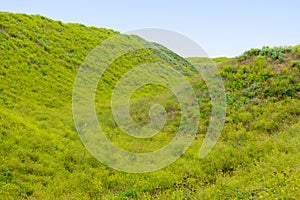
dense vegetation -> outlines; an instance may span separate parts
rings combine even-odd
[[[288,53],[292,53],[297,55],[299,56],[300,49],[298,45],[298,47],[275,47],[271,48],[267,46],[265,46],[261,49],[254,48],[250,50],[243,53],[244,54],[238,57],[240,60],[244,60],[250,57],[257,56],[265,56],[273,59],[274,60],[279,60],[280,62],[284,62],[285,58],[285,57]]]
[[[211,106],[209,94],[203,80],[194,77],[193,67],[188,62],[198,65],[207,65],[208,61],[202,58],[192,58],[185,60],[166,50],[165,54],[149,51],[141,51],[122,57],[115,61],[99,83],[96,102],[98,118],[104,127],[109,138],[120,147],[134,151],[144,152],[160,148],[170,141],[177,127],[180,116],[178,104],[171,93],[160,87],[144,87],[137,91],[132,101],[131,115],[139,124],[145,124],[150,120],[146,112],[152,101],[161,102],[169,113],[168,122],[162,132],[153,138],[136,140],[123,134],[116,126],[111,115],[109,103],[98,96],[109,99],[111,90],[117,79],[136,64],[142,62],[146,63],[162,59],[171,61],[174,66],[183,72],[192,83],[198,98],[201,117],[197,138],[181,159],[159,171],[142,174],[130,174],[116,171],[105,166],[92,157],[82,144],[74,127],[72,115],[72,93],[73,85],[78,69],[88,53],[103,40],[119,33],[111,30],[74,24],[66,24],[43,17],[0,12],[0,19],[0,147],[0,199],[180,199],[300,199],[300,185],[300,46],[253,49],[234,59],[222,58],[214,59],[226,83],[227,108],[227,116],[222,135],[215,148],[206,158],[198,159],[198,153],[207,128]]]

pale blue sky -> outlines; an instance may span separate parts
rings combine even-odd
[[[0,0],[0,10],[12,12],[44,15],[50,18],[67,22],[77,22],[93,26],[110,28],[122,32],[126,32],[134,29],[143,28],[157,28],[173,30],[189,37],[203,47],[210,57],[225,56],[236,56],[253,47],[261,47],[265,45],[273,46],[284,45],[293,45],[300,44],[300,1],[296,0],[251,0],[246,1],[238,0],[229,0],[223,1],[209,0],[205,1],[197,0],[168,0],[151,0],[147,1],[137,0],[107,0],[103,1],[99,0],[47,0]]]

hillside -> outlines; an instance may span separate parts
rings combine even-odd
[[[152,151],[165,145],[171,140],[180,120],[180,108],[174,96],[164,88],[157,86],[140,88],[133,97],[131,115],[141,125],[149,123],[148,109],[152,102],[159,102],[165,106],[168,116],[168,121],[162,132],[150,139],[134,139],[125,135],[117,128],[110,112],[110,93],[117,80],[127,71],[140,62],[146,63],[163,59],[167,60],[191,81],[198,99],[201,118],[196,139],[186,153],[178,160],[166,168],[155,172],[140,174],[131,174],[117,171],[107,167],[92,157],[82,144],[74,126],[72,111],[72,98],[73,86],[79,67],[92,49],[107,38],[121,33],[103,28],[89,27],[79,24],[66,24],[40,16],[0,12],[0,141],[0,199],[187,199],[300,199],[300,185],[300,46],[253,49],[236,58],[218,58],[214,59],[226,84],[227,112],[226,122],[221,137],[213,151],[205,158],[199,160],[198,153],[209,122],[211,105],[210,98],[204,81],[194,76],[193,65],[207,65],[204,58],[190,58],[184,59],[164,48],[163,52],[139,51],[122,57],[112,64],[110,69],[99,83],[96,98],[97,115],[111,141],[125,149],[140,152]],[[141,39],[131,35],[128,40]]]

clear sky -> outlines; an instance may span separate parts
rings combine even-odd
[[[233,57],[239,55],[243,52],[253,47],[289,45],[293,45],[300,44],[300,0],[239,0],[209,0],[205,1],[197,0],[120,0],[80,0],[4,0],[0,0],[0,10],[19,13],[38,14],[54,19],[66,22],[76,22],[99,27],[110,28],[121,32],[125,32],[140,28],[157,28],[173,30],[189,37],[203,47],[210,57],[225,56]]]

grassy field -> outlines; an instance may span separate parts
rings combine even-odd
[[[137,152],[147,152],[161,148],[172,139],[180,119],[180,108],[174,96],[163,87],[155,86],[141,88],[133,95],[131,116],[139,124],[144,125],[149,122],[148,109],[152,102],[159,102],[166,107],[168,120],[163,130],[154,137],[146,139],[135,139],[126,135],[117,127],[110,110],[110,102],[111,92],[118,79],[137,64],[163,60],[170,63],[191,82],[198,99],[201,117],[196,138],[192,145],[182,157],[164,169],[150,173],[134,174],[117,171],[107,167],[91,156],[81,142],[74,126],[72,111],[72,98],[73,86],[79,67],[91,50],[104,40],[119,33],[109,29],[89,27],[79,24],[66,24],[40,16],[35,16],[0,12],[0,193],[0,199],[228,199],[300,199],[300,50],[300,46],[252,49],[236,58],[214,58],[226,86],[227,117],[221,137],[212,152],[205,158],[199,159],[198,154],[209,123],[211,105],[209,93],[204,81],[195,75],[192,65],[207,65],[207,58],[190,58],[184,59],[166,49],[163,53],[143,50],[121,57],[112,64],[99,83],[96,98],[96,107],[98,119],[110,140],[115,144],[125,149]]]

